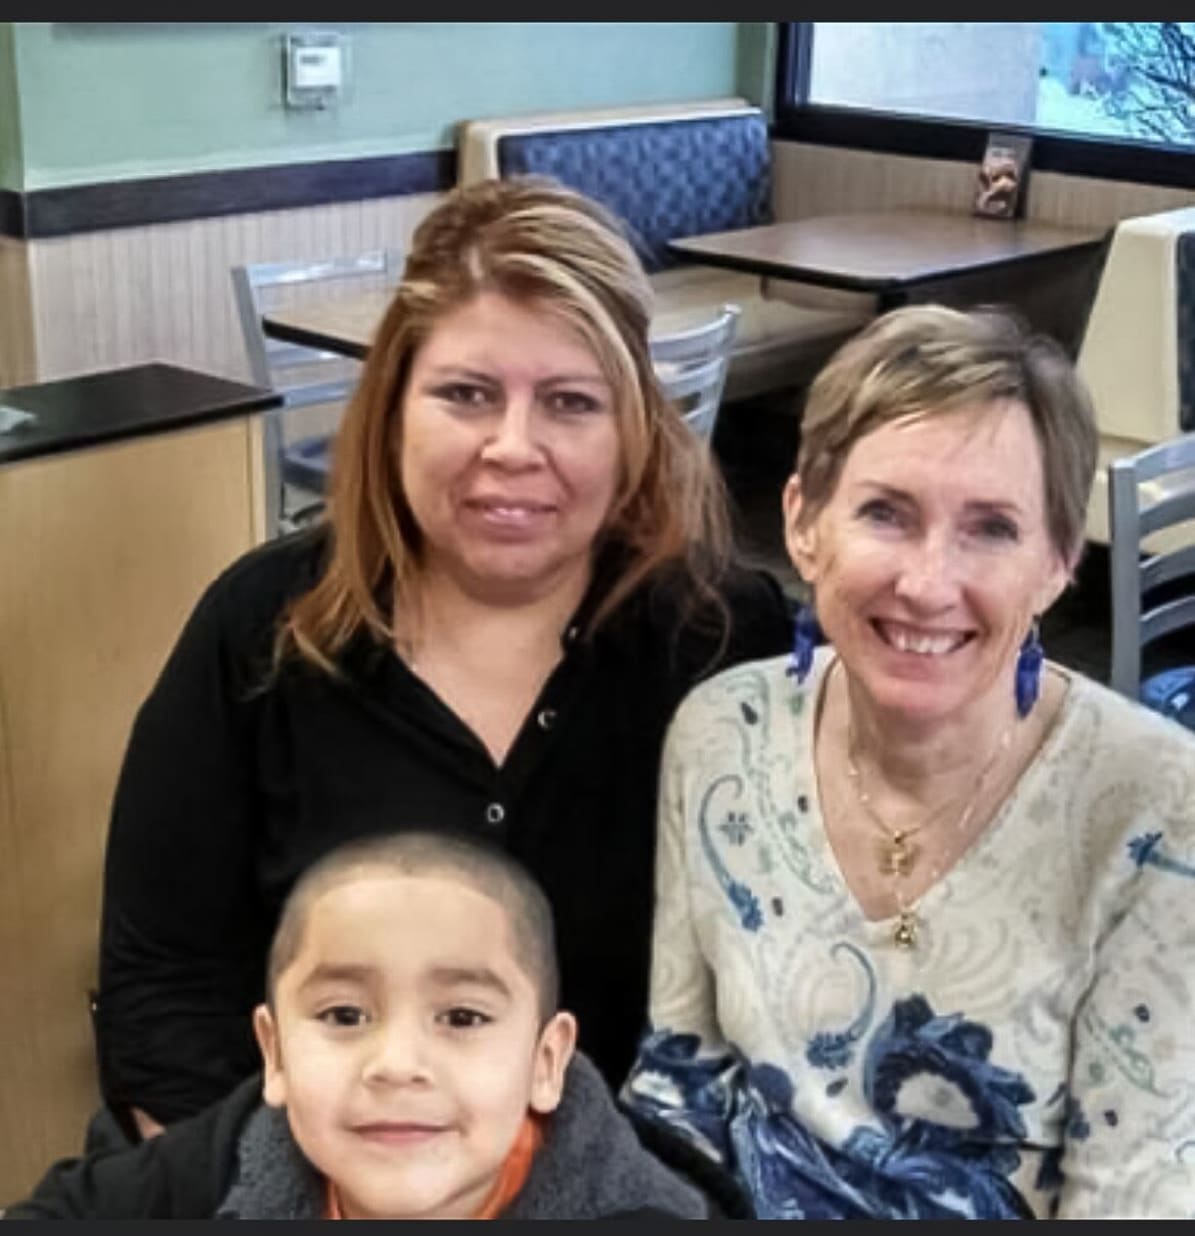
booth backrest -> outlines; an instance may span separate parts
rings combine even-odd
[[[1178,236],[1176,246],[1176,303],[1179,421],[1182,432],[1195,432],[1195,228]]]
[[[728,97],[685,102],[555,112],[467,121],[461,128],[458,172],[462,183],[521,174],[547,174],[606,204],[626,223],[647,269],[653,273],[676,264],[666,246],[675,237],[764,223],[772,220],[771,156],[765,116],[742,98]]]
[[[1195,429],[1195,207],[1126,219],[1117,224],[1090,313],[1077,365],[1093,396],[1100,439],[1100,459],[1088,517],[1088,535],[1097,542],[1108,543],[1106,466],[1110,462]]]
[[[680,103],[623,105],[612,107],[573,109],[466,120],[460,124],[458,139],[458,177],[461,184],[499,177],[497,147],[500,139],[511,134],[544,131],[576,130],[643,123],[657,123],[669,120],[739,113],[753,109],[745,99],[738,97],[717,97]]]
[[[1195,309],[1195,207],[1124,220],[1117,225],[1089,318],[1077,365],[1094,396],[1101,433],[1148,445],[1163,441],[1181,430],[1195,429],[1195,374],[1193,370],[1191,322]]]
[[[529,173],[550,175],[606,205],[620,218],[650,275],[654,296],[652,337],[687,331],[717,318],[728,303],[741,309],[724,396],[730,402],[807,381],[831,351],[874,312],[873,297],[840,294],[850,301],[827,304],[819,288],[816,304],[797,303],[795,296],[773,296],[758,275],[675,261],[667,248],[669,240],[688,235],[753,226],[772,220],[772,165],[766,124],[762,112],[740,97],[472,119],[461,123],[458,135],[458,177],[462,184]]]
[[[771,168],[769,138],[763,114],[754,110],[728,115],[696,116],[663,121],[512,134],[498,139],[499,175],[546,174],[603,203],[624,221],[646,269],[651,273],[678,264],[667,248],[669,240],[689,235],[747,227],[771,221]]]

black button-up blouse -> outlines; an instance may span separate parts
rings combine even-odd
[[[555,911],[564,1005],[579,1017],[580,1044],[616,1088],[629,1068],[646,1017],[658,761],[666,726],[678,702],[694,683],[731,663],[778,654],[789,642],[788,604],[774,580],[762,572],[736,571],[722,589],[731,622],[725,640],[707,624],[685,621],[667,587],[644,587],[589,637],[582,634],[606,573],[600,564],[589,594],[562,638],[563,652],[502,765],[496,765],[478,738],[391,650],[363,637],[345,651],[338,679],[295,659],[269,677],[270,647],[281,608],[317,579],[325,544],[319,530],[261,546],[230,567],[202,597],[135,722],[115,798],[105,865],[97,1031],[104,1098],[115,1106],[137,1105],[164,1123],[189,1115],[221,1097],[259,1066],[251,1031],[250,1010],[262,997],[265,954],[283,899],[303,867],[348,838],[415,826],[466,828],[498,839],[540,879]]]

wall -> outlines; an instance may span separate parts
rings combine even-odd
[[[438,199],[438,195],[421,194],[117,229],[33,241],[27,245],[30,282],[34,288],[32,319],[38,379],[48,379],[160,358],[243,380],[249,376],[229,272],[234,263],[309,259],[387,247],[407,250],[414,228]]]
[[[12,23],[0,23],[0,189],[17,189],[22,187],[22,159],[18,91]]]
[[[736,78],[735,93],[743,96],[771,116],[774,109],[774,89],[775,61],[778,37],[776,22],[742,22],[738,27]]]
[[[452,147],[456,122],[468,117],[579,106],[655,102],[741,93],[761,103],[770,93],[773,32],[770,23],[349,23],[334,26],[347,35],[351,67],[344,105],[328,114],[287,111],[281,104],[280,42],[284,23],[12,23],[0,25],[0,151],[10,150],[7,187],[32,191],[147,176]],[[229,264],[407,244],[411,228],[435,200],[421,195],[83,233],[21,244],[0,241],[0,386],[159,357],[244,377],[244,359],[228,283]],[[14,107],[3,109],[6,65]]]
[[[282,106],[280,39],[285,30],[305,28],[303,23],[14,23],[11,34],[20,81],[20,134],[23,146],[24,190],[172,173],[451,147],[457,120],[519,111],[680,100],[735,93],[740,73],[740,39],[736,22],[715,23],[324,23],[319,28],[341,30],[349,40],[351,71],[345,100],[328,112],[295,112]],[[758,53],[747,57],[741,69],[757,94],[767,75]]]
[[[0,234],[0,388],[24,383],[34,378],[35,367],[31,305],[26,246]],[[16,70],[14,28],[12,23],[2,22],[0,26],[0,198],[7,191],[22,188],[23,177],[18,84]],[[3,217],[4,203],[0,201],[0,217]]]

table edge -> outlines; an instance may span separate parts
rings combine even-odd
[[[342,336],[325,333],[313,328],[307,328],[275,321],[267,315],[263,315],[261,320],[264,333],[273,339],[332,352],[355,359],[362,360],[366,359],[370,351],[370,346],[348,341]]]

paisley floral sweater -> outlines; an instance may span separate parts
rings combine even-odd
[[[866,921],[844,882],[823,829],[811,755],[815,701],[834,654],[823,647],[803,688],[786,676],[784,658],[743,664],[701,685],[685,700],[668,733],[662,777],[650,1029],[624,1095],[639,1112],[679,1129],[741,1177],[761,1217],[1118,1217],[1195,1215],[1195,736],[1075,674],[1043,747],[985,832],[920,901],[917,947],[896,949],[892,921]]]

